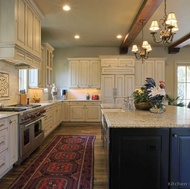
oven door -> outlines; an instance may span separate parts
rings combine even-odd
[[[42,142],[44,138],[44,135],[42,129],[42,118],[40,118],[28,123],[24,124],[20,126],[20,158],[23,159],[24,159],[32,153]]]

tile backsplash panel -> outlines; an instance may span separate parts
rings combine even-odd
[[[9,74],[9,97],[7,98],[0,98],[0,102],[4,104],[4,105],[15,104],[19,103],[20,99],[19,92],[19,73],[18,69],[16,69],[14,64],[8,63],[0,60],[0,72],[4,72]]]

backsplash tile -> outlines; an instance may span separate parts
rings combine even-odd
[[[9,74],[9,97],[7,98],[3,98],[5,99],[0,98],[0,102],[4,104],[4,105],[15,104],[19,103],[20,99],[19,92],[19,73],[18,69],[16,69],[15,65],[10,63],[5,62],[0,60],[0,72],[4,72]]]

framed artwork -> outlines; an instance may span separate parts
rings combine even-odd
[[[0,71],[0,98],[5,98],[9,97],[9,75],[10,74],[6,73]]]

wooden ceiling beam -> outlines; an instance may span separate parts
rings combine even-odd
[[[171,54],[175,54],[179,52],[181,50],[179,49],[185,46],[190,44],[190,33],[188,34],[177,41],[170,46],[168,48],[168,53]]]
[[[164,0],[144,0],[144,1],[134,20],[128,32],[128,33],[124,39],[121,45],[120,46],[120,54],[127,54],[128,52],[128,47],[131,46],[131,45],[140,32],[141,32],[142,28],[142,24],[140,24],[140,20],[145,20],[144,25],[146,24],[146,23],[152,16],[162,2]]]

